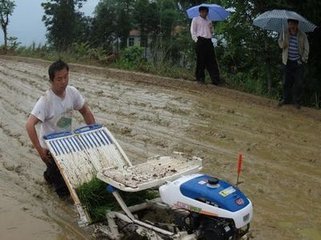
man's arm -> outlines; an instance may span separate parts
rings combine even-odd
[[[83,117],[85,122],[87,123],[85,124],[93,124],[95,123],[95,119],[87,103],[84,104],[84,105],[79,111]]]
[[[197,27],[196,18],[193,18],[191,23],[191,27],[190,30],[191,36],[194,42],[197,42],[198,39],[197,38],[196,31],[197,33]]]
[[[41,147],[37,134],[35,126],[40,120],[33,115],[31,113],[26,124],[26,129],[29,137],[33,145],[37,151],[41,158],[43,162],[47,165],[49,164],[49,160],[47,155],[48,151],[48,150]]]

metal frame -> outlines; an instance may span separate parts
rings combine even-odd
[[[151,236],[156,233],[159,235],[165,235],[175,239],[179,236],[188,235],[184,233],[177,235],[173,233],[136,219],[132,213],[133,207],[128,207],[119,194],[118,189],[128,192],[134,192],[154,187],[159,186],[168,181],[174,180],[182,175],[198,172],[202,167],[202,159],[194,157],[187,157],[180,153],[176,153],[172,156],[159,157],[159,156],[149,159],[149,161],[133,166],[131,162],[116,140],[106,127],[99,125],[90,125],[75,130],[74,132],[55,133],[45,137],[45,141],[65,181],[80,217],[78,224],[82,226],[89,224],[91,220],[85,209],[83,207],[76,192],[77,187],[97,176],[98,178],[116,188],[112,193],[121,207],[124,213],[111,212],[107,214],[107,218],[109,226],[108,232],[111,238],[117,239],[120,236],[114,219],[119,218],[126,222],[136,224],[142,231],[146,232]],[[139,181],[126,182],[125,178],[128,174]],[[148,204],[143,204],[137,208],[151,206]],[[165,171],[160,174],[161,169]],[[115,178],[116,175],[121,177]]]

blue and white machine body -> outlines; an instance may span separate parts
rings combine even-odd
[[[183,209],[212,217],[232,219],[237,229],[243,228],[249,224],[252,218],[253,212],[252,203],[238,188],[225,181],[214,178],[205,174],[193,174],[191,175],[183,176],[173,181],[159,187],[160,196],[163,202],[174,208]]]

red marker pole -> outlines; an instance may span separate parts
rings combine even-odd
[[[237,180],[236,185],[237,187],[239,183],[242,183],[238,181],[240,180],[239,179],[242,169],[243,155],[240,153],[238,157],[237,170]]]

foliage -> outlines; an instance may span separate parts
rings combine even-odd
[[[186,53],[190,46],[190,39],[188,35],[189,29],[188,25],[186,22],[185,12],[181,10],[178,6],[176,1],[172,0],[160,0],[156,2],[156,13],[158,17],[157,21],[153,23],[156,24],[154,29],[149,32],[148,36],[151,40],[149,45],[151,52],[151,58],[154,64],[162,63],[167,64],[179,65],[183,65],[187,55]]]
[[[85,208],[89,214],[93,222],[101,222],[106,220],[106,211],[117,211],[121,210],[120,206],[114,197],[111,193],[107,192],[105,183],[94,177],[90,182],[84,184],[77,188],[77,193],[79,197],[80,201]],[[152,199],[158,197],[158,192],[151,190],[145,190],[140,192],[128,193],[120,192],[121,196],[127,205],[128,206],[137,204],[142,203],[147,199]]]
[[[133,47],[129,47],[123,50],[120,55],[120,58],[114,63],[111,66],[128,70],[132,70],[137,71],[149,73],[162,76],[192,80],[191,76],[191,72],[184,67],[184,68],[174,65],[170,62],[151,62],[144,58],[144,47],[134,46]]]
[[[157,29],[159,14],[157,5],[155,1],[151,2],[147,0],[137,0],[136,2],[135,0],[135,5],[133,13],[133,18],[135,22],[135,27],[139,29],[140,30],[141,38],[141,46],[143,47],[147,47],[148,45],[148,34],[151,33],[156,30],[157,32]]]
[[[17,41],[17,37],[8,37],[7,42],[8,40],[8,47],[10,51],[15,51],[20,45],[22,43]]]
[[[133,1],[129,0],[118,0],[117,3],[117,14],[118,16],[116,22],[118,23],[117,26],[117,35],[120,40],[120,49],[123,49],[127,47],[127,39],[129,35],[129,33],[133,26],[132,22],[133,22],[132,14],[133,8]]]
[[[133,26],[132,14],[134,1],[126,0],[112,1],[114,0],[101,0],[98,4],[94,12],[95,16],[92,20],[92,28],[90,34],[89,41],[92,47],[101,47],[110,53],[119,51],[119,47],[121,49],[127,46],[127,40],[129,33]],[[113,46],[115,42],[117,45],[115,50]]]
[[[49,43],[54,47],[59,50],[67,50],[71,46],[75,39],[82,40],[83,33],[87,31],[80,26],[85,26],[86,18],[83,18],[82,13],[76,11],[76,7],[80,8],[85,0],[63,0],[65,1],[57,0],[49,0],[41,4],[44,9],[45,14],[42,19],[44,23],[47,28],[47,38]]]
[[[131,64],[142,62],[141,61],[143,60],[143,56],[144,48],[136,46],[132,46],[134,47],[129,47],[124,50],[122,54],[122,59],[120,60],[126,63]]]
[[[97,6],[94,12],[95,16],[92,20],[92,26],[90,40],[91,46],[95,47],[99,46],[112,53],[113,43],[116,38],[116,33],[115,35],[116,28],[114,19],[116,18],[116,11],[111,4],[112,0],[106,0],[104,1],[100,1]]]
[[[9,16],[11,16],[14,10],[15,6],[15,5],[14,1],[6,0],[1,0],[0,3],[0,21],[1,27],[3,31],[4,39],[4,48],[5,52],[7,50],[8,34],[7,29],[9,22]]]
[[[274,55],[280,52],[272,51],[276,45],[276,37],[253,26],[252,23],[254,18],[253,13],[255,10],[255,5],[249,1],[239,2],[241,1],[226,0],[225,4],[234,6],[235,10],[231,15],[227,22],[219,25],[219,31],[222,36],[219,35],[217,51],[220,57],[221,68],[226,75],[230,82],[245,91],[260,94],[270,94],[272,91],[272,87],[276,86],[279,79],[279,77],[273,78],[279,66],[274,60],[278,58]]]

